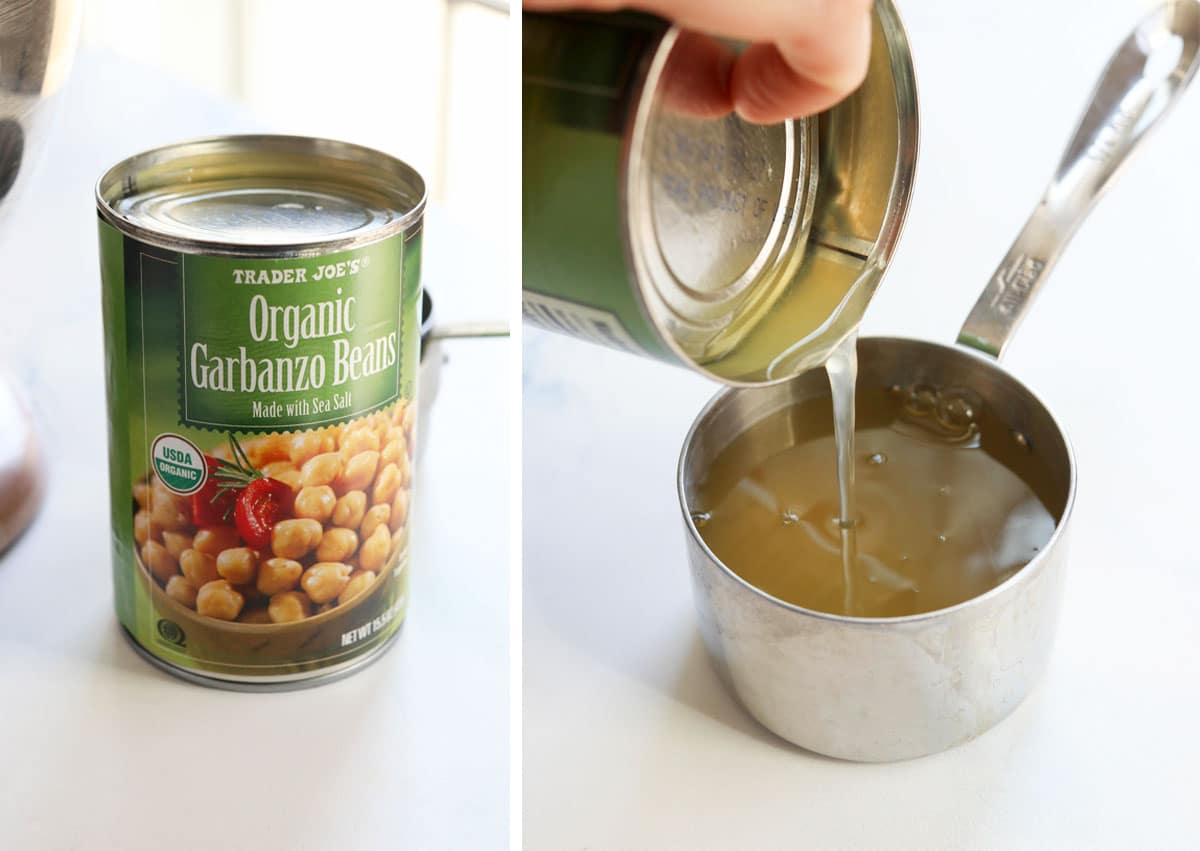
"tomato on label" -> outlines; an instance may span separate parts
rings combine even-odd
[[[202,488],[191,496],[193,523],[200,527],[208,526],[227,525],[232,521],[232,512],[238,493],[223,488],[215,475],[221,468],[220,462],[212,457],[204,456],[208,475]]]
[[[259,550],[266,550],[270,547],[272,533],[275,523],[291,516],[294,503],[294,494],[290,486],[284,482],[269,478],[254,478],[237,496],[234,517],[240,535],[249,547]]]

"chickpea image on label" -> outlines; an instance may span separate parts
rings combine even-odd
[[[295,497],[294,511],[297,517],[317,520],[323,522],[329,519],[332,515],[337,502],[337,498],[332,487],[325,485],[303,487]]]
[[[338,562],[347,560],[358,550],[359,542],[357,533],[352,530],[343,528],[332,528],[325,532],[316,552],[316,558],[322,562]]]
[[[389,464],[381,470],[372,490],[372,503],[376,505],[390,503],[396,492],[402,485],[400,469],[396,464]]]
[[[361,536],[364,541],[370,538],[378,527],[386,525],[390,518],[390,513],[391,509],[389,505],[374,505],[364,516],[360,529]]]
[[[361,570],[351,574],[348,582],[339,595],[338,600],[339,604],[344,604],[359,594],[367,590],[376,578],[376,574],[368,570]]]
[[[276,524],[272,533],[271,546],[276,557],[296,559],[303,557],[312,551],[319,543],[323,533],[322,525],[317,521],[309,519],[293,519],[281,521]]]
[[[342,442],[340,453],[343,459],[348,462],[355,456],[368,451],[378,451],[380,447],[380,440],[376,433],[365,428],[359,428],[347,435]]]
[[[365,490],[375,478],[379,462],[379,452],[372,450],[365,450],[352,456],[346,463],[344,468],[335,481],[336,488],[342,493]]]
[[[337,597],[348,583],[351,571],[350,567],[344,563],[332,562],[320,562],[315,564],[306,571],[301,580],[301,585],[312,601],[319,604],[327,602]]]
[[[342,469],[342,460],[340,454],[333,452],[329,452],[314,457],[305,463],[300,471],[300,482],[302,487],[326,485],[332,484]]]
[[[292,438],[289,445],[289,457],[293,465],[300,466],[316,455],[323,453],[323,435],[318,432],[304,432]]]
[[[220,576],[235,585],[246,585],[253,581],[256,574],[258,557],[254,551],[245,547],[224,550],[216,559],[216,567]]]
[[[272,597],[268,606],[268,613],[270,620],[274,623],[289,623],[302,620],[310,616],[312,612],[312,604],[308,596],[303,593],[292,591],[278,593]]]
[[[238,616],[244,604],[244,597],[227,581],[222,579],[208,583],[198,590],[196,604],[197,611],[201,614],[221,620],[233,620]]]
[[[180,566],[183,574],[197,589],[210,582],[215,581],[221,578],[216,565],[216,560],[214,556],[196,549],[189,549],[180,554]]]
[[[186,578],[177,574],[168,580],[165,587],[166,594],[189,608],[195,608],[198,594],[197,588]]]
[[[185,528],[188,524],[188,518],[171,499],[165,498],[158,494],[153,494],[150,512],[150,520],[152,525],[161,530],[177,530]]]
[[[362,545],[359,555],[359,565],[366,570],[377,571],[385,564],[392,540],[386,523],[377,527],[373,533]]]
[[[397,490],[390,508],[390,513],[388,522],[390,527],[393,532],[397,531],[405,525],[407,519],[409,500],[409,494],[407,490]]]
[[[367,498],[365,492],[360,490],[348,492],[337,501],[332,517],[334,525],[345,528],[356,529],[361,525],[366,511]]]
[[[193,548],[193,537],[181,532],[176,532],[164,531],[162,537],[164,545],[169,553],[178,561],[183,551]]]
[[[153,540],[148,540],[142,547],[142,558],[147,567],[154,576],[164,582],[169,581],[170,578],[178,573],[176,561],[160,542]]]
[[[265,476],[274,478],[289,471],[299,469],[289,460],[282,460],[272,462],[264,465],[261,470],[262,474]]]
[[[152,526],[150,511],[142,510],[136,513],[134,517],[133,529],[135,542],[140,546],[144,546],[151,536]]]
[[[256,586],[259,592],[265,595],[270,596],[295,588],[300,579],[303,572],[303,567],[298,561],[280,558],[271,558],[262,563],[259,569]]]
[[[399,439],[389,440],[380,453],[380,464],[384,466],[397,463],[399,459],[405,456],[407,451],[407,447],[401,431]]]
[[[240,544],[240,539],[236,530],[230,527],[220,526],[218,527],[205,527],[196,532],[193,538],[193,548],[202,553],[215,557],[225,550],[236,547]]]
[[[204,453],[231,466],[241,458],[246,479],[264,478],[291,495],[255,539],[235,521],[236,494],[227,498],[216,492],[195,508],[191,498],[170,492],[154,473],[132,486],[132,514],[138,559],[169,599],[205,617],[254,626],[297,623],[333,610],[374,591],[381,573],[405,550],[411,496],[406,478],[411,470],[412,442],[404,423],[409,406],[403,403],[347,423],[292,433],[272,433],[239,439],[237,448],[219,443]],[[243,466],[247,457],[254,467]]]

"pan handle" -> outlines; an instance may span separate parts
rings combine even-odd
[[[1195,0],[1173,0],[1147,15],[1119,48],[1100,77],[1086,111],[1042,199],[992,277],[961,329],[957,341],[999,359],[1053,266],[1079,226],[1149,130],[1170,110],[1195,74],[1200,43],[1200,3]]]
[[[464,321],[442,325],[433,323],[427,338],[431,341],[460,338],[472,338],[505,337],[509,336],[509,328],[507,322],[497,320],[495,321]]]

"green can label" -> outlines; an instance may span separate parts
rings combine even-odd
[[[108,370],[114,574],[117,612],[122,624],[147,651],[182,668],[220,678],[303,678],[346,663],[387,641],[403,619],[406,603],[419,344],[419,228],[354,249],[306,258],[236,258],[172,251],[138,241],[101,220],[100,233]]]
[[[401,303],[401,253],[398,242],[389,242],[300,264],[270,260],[239,261],[203,256],[183,256],[179,262],[179,289],[181,422],[192,427],[225,430],[293,429],[340,422],[400,399],[399,338]]]

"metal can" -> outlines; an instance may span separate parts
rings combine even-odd
[[[907,36],[891,0],[877,0],[874,11],[872,54],[866,81],[850,98],[819,116],[767,126],[750,124],[727,110],[710,111],[697,94],[711,80],[713,58],[740,48],[640,14],[525,14],[523,28],[523,306],[527,322],[693,368],[730,385],[769,384],[821,364],[858,323],[890,260],[908,208],[918,143],[917,96]]]
[[[208,138],[140,153],[105,172],[96,185],[106,344],[113,559],[116,616],[145,658],[191,681],[232,688],[273,689],[326,681],[353,671],[381,653],[395,637],[405,615],[422,299],[419,277],[425,186],[419,174],[400,161],[365,147],[321,139],[258,135]]]

